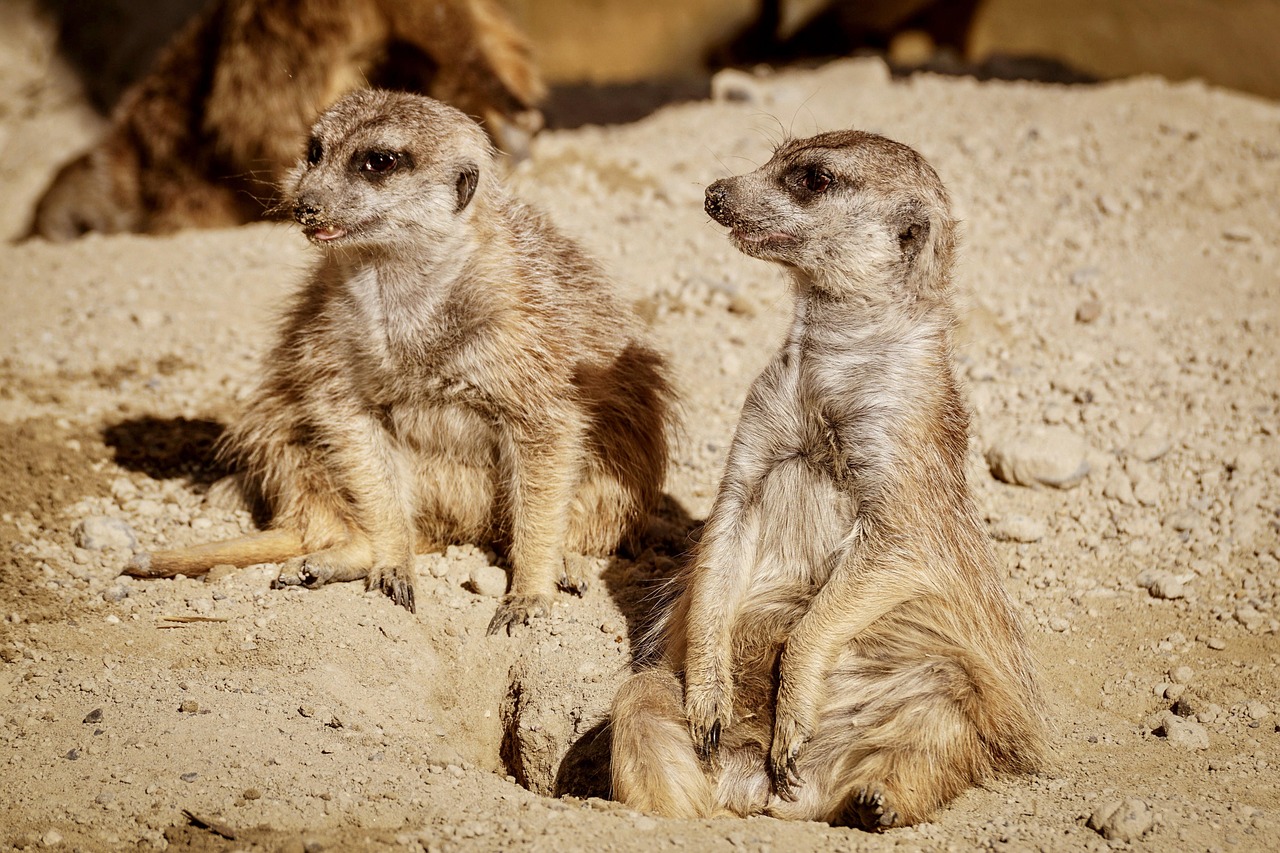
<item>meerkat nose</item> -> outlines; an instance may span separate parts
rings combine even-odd
[[[724,179],[710,185],[706,190],[704,208],[708,215],[723,225],[730,225],[730,214],[725,204],[728,194],[727,183]]]
[[[304,225],[311,225],[316,224],[322,212],[321,209],[312,203],[307,199],[300,199],[295,205],[293,212],[295,220]]]

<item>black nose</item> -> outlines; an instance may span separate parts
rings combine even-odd
[[[721,224],[726,225],[730,224],[731,215],[727,205],[728,189],[727,181],[719,180],[708,187],[705,192],[704,208],[708,215]]]
[[[308,225],[315,224],[321,215],[322,210],[309,199],[299,199],[294,208],[293,213],[295,220],[304,225]]]

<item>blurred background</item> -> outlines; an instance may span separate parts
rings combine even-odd
[[[661,103],[706,95],[709,75],[719,67],[813,63],[837,56],[873,53],[883,55],[897,75],[921,70],[995,78],[1083,82],[1150,73],[1176,80],[1194,78],[1270,98],[1280,98],[1280,0],[801,0],[500,0],[531,38],[553,94],[546,110],[551,127],[634,119]],[[165,41],[204,4],[204,0],[39,0],[39,5],[58,22],[60,51],[82,75],[90,98],[99,110],[109,109],[125,86],[142,74]]]

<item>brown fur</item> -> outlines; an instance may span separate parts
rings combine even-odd
[[[224,452],[241,470],[245,485],[273,511],[273,528],[297,535],[303,548],[281,579],[311,585],[361,578],[413,609],[412,553],[460,541],[505,544],[513,567],[512,583],[490,628],[503,627],[545,611],[557,581],[573,590],[583,588],[572,554],[607,554],[647,519],[665,476],[670,391],[663,359],[646,343],[633,314],[619,306],[596,264],[533,209],[510,198],[495,177],[491,149],[480,127],[451,107],[421,96],[366,90],[348,95],[322,116],[313,130],[308,162],[300,164],[287,185],[295,216],[326,253],[289,312],[262,385],[225,441]],[[146,576],[203,569],[184,552],[151,554],[132,570]],[[215,551],[221,563],[257,559],[284,540],[261,535]]]
[[[792,272],[797,302],[787,343],[751,387],[702,543],[658,632],[664,651],[659,667],[633,675],[617,696],[612,711],[614,794],[627,805],[669,816],[766,813],[777,817],[847,823],[874,830],[922,821],[967,787],[995,772],[1034,769],[1043,749],[1041,707],[1026,643],[965,481],[968,414],[953,374],[951,269],[956,236],[946,194],[934,171],[913,150],[875,135],[849,131],[789,142],[755,173],[716,182],[707,190],[706,208],[745,253],[782,264]]]
[[[114,111],[107,135],[91,150],[61,169],[37,206],[31,233],[55,240],[69,240],[88,231],[163,233],[186,227],[216,227],[256,220],[275,200],[273,191],[292,163],[313,118],[343,93],[380,81],[435,96],[484,121],[496,142],[518,154],[542,122],[535,107],[545,92],[525,40],[493,0],[217,0],[182,31],[162,53],[152,70],[126,92]]]

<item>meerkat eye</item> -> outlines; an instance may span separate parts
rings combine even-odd
[[[312,166],[318,164],[322,158],[323,154],[323,147],[318,139],[312,138],[309,142],[307,153],[307,163]]]
[[[816,194],[825,192],[831,185],[833,181],[833,176],[824,169],[816,167],[807,170],[804,175],[802,180],[806,189]]]
[[[372,151],[367,153],[361,166],[361,170],[375,175],[384,175],[395,171],[399,164],[399,158],[396,153],[384,151]]]

